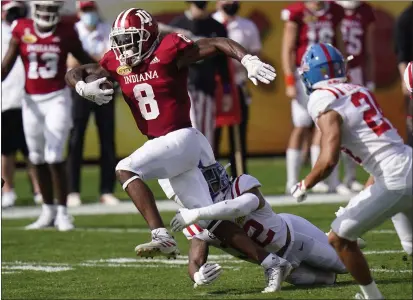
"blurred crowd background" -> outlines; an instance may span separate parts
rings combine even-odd
[[[182,28],[182,32],[195,39],[197,35],[210,36],[207,26],[203,28],[186,28],[185,17],[190,20],[198,14],[210,15],[227,29],[229,36],[244,45],[252,53],[258,55],[277,69],[278,76],[273,84],[254,86],[245,78],[234,75],[233,79],[239,90],[236,107],[240,110],[240,119],[235,121],[239,126],[226,126],[226,122],[218,123],[224,126],[216,131],[213,127],[209,133],[216,152],[222,157],[234,155],[234,149],[241,147],[241,156],[248,157],[285,155],[293,126],[291,118],[291,101],[286,94],[286,81],[282,66],[282,49],[284,26],[282,11],[294,1],[248,1],[236,2],[236,6],[224,9],[221,2],[192,1],[104,1],[65,1],[63,12],[67,20],[73,22],[77,30],[85,50],[98,60],[109,47],[108,36],[112,22],[119,12],[130,7],[140,7],[149,11],[168,29],[170,25]],[[128,107],[119,94],[109,105],[99,107],[81,98],[74,91],[74,127],[68,143],[68,165],[70,190],[69,205],[75,206],[80,204],[79,192],[80,170],[84,163],[101,163],[101,179],[100,190],[102,203],[117,204],[117,199],[112,195],[115,183],[114,168],[117,160],[128,155],[144,143],[145,139],[137,129]],[[375,64],[374,81],[377,98],[386,116],[397,128],[402,136],[407,137],[405,100],[407,93],[402,87],[400,63],[407,59],[413,61],[413,57],[403,58],[401,52],[406,45],[398,45],[397,37],[412,29],[412,24],[401,20],[401,13],[412,12],[412,1],[365,1],[373,7],[376,21],[373,33],[373,56]],[[219,108],[208,108],[207,104],[199,106],[207,118],[215,118],[203,125],[208,126],[214,123],[216,117],[208,114],[205,110],[223,110],[225,116],[225,105],[235,106],[230,100],[222,99],[218,102],[213,100],[220,92],[216,92],[202,100],[211,106],[219,105]],[[14,153],[3,153],[2,178],[10,177],[15,163]],[[18,105],[7,105],[5,94],[8,88],[2,85],[2,114],[11,109],[18,109]],[[7,36],[3,32],[6,20],[5,8],[2,1],[2,35],[3,49],[7,44]],[[35,202],[40,202],[36,180],[32,178]],[[14,188],[8,179],[3,190],[3,196]],[[72,57],[68,62],[68,68],[75,67],[77,63]],[[309,152],[309,146],[303,144],[303,157]],[[17,163],[25,162],[23,155],[17,154]],[[2,130],[2,138],[7,138],[6,129],[3,123]],[[237,74],[238,65],[234,65],[233,74]]]

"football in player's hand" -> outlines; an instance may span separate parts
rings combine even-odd
[[[108,80],[107,80],[101,84],[100,87],[102,90],[109,89],[113,89],[114,86],[112,82]],[[85,82],[88,83],[95,81],[100,78],[102,77],[95,74],[90,74],[92,75],[88,75],[85,79]]]

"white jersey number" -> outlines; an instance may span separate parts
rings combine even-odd
[[[356,56],[360,55],[362,51],[362,40],[363,30],[362,28],[354,27],[342,26],[341,31],[342,29],[343,39],[346,45],[346,49],[348,54]]]
[[[32,52],[28,54],[29,64],[28,79],[50,79],[55,77],[58,73],[58,69],[59,55],[56,53],[49,53],[47,52],[40,55],[40,60],[46,64],[42,67],[39,67],[38,56],[36,52]]]
[[[332,28],[328,27],[324,27],[316,29],[317,28],[312,28],[308,28],[307,36],[310,45],[318,42],[323,43],[328,43],[332,44],[334,36],[334,32]]]
[[[160,114],[159,109],[154,93],[152,86],[146,83],[136,85],[133,89],[134,95],[139,104],[139,108],[143,118],[146,120],[153,120],[157,118]]]

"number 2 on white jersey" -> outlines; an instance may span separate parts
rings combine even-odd
[[[133,92],[135,97],[138,102],[139,107],[142,117],[146,120],[153,120],[157,118],[160,114],[159,109],[157,102],[154,97],[155,97],[154,92],[152,86],[147,83],[137,84],[133,89]]]
[[[29,64],[28,79],[38,79],[40,78],[45,79],[49,79],[54,78],[57,74],[58,70],[58,66],[59,56],[57,53],[47,52],[40,55],[40,59],[45,62],[45,66],[39,68],[38,57],[38,53],[32,52],[28,54]]]

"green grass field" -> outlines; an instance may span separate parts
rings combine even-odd
[[[219,262],[224,268],[224,272],[219,280],[212,285],[193,289],[186,272],[186,256],[188,249],[188,243],[182,234],[175,235],[182,253],[176,260],[157,259],[149,260],[137,259],[133,250],[137,244],[149,241],[149,232],[143,219],[140,215],[132,213],[124,215],[75,216],[76,231],[61,233],[51,229],[34,232],[28,232],[21,229],[34,219],[2,220],[2,299],[183,299],[209,298],[214,299],[247,299],[258,298],[295,299],[351,299],[359,290],[349,275],[339,275],[337,285],[328,287],[322,286],[307,288],[300,288],[284,283],[282,291],[276,294],[260,294],[265,284],[261,267],[234,259],[215,249],[211,253],[210,261]],[[375,278],[384,295],[389,299],[412,299],[412,260],[404,255],[391,222],[387,222],[365,236],[368,245],[365,251]],[[250,165],[250,173],[260,178],[265,193],[282,193],[284,189],[284,162],[280,160],[253,160]],[[278,212],[287,212],[305,217],[327,232],[338,204],[324,204],[322,205],[288,206],[273,208]],[[90,167],[83,170],[83,199],[92,203],[97,197],[98,176],[96,168]],[[21,197],[19,204],[24,205],[31,204],[30,192],[24,173],[19,173],[16,185],[22,188],[17,191]],[[173,216],[173,212],[165,212],[161,214],[167,224]],[[157,187],[154,192],[159,200],[165,198]],[[126,195],[117,191],[118,196],[126,199]],[[365,178],[365,174],[359,172],[360,179]]]

